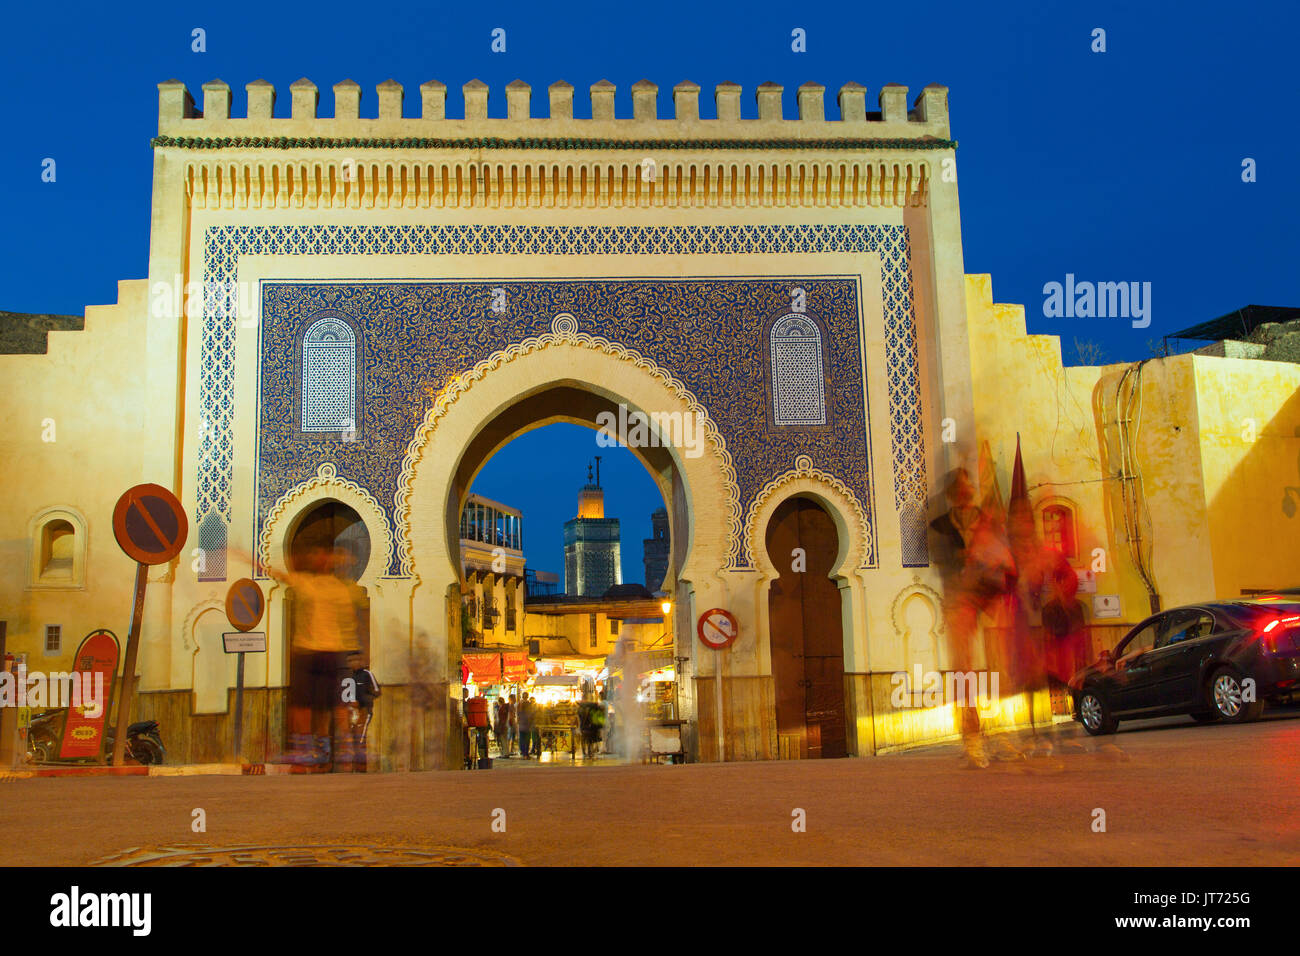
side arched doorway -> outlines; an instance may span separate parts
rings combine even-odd
[[[839,588],[829,576],[835,566],[839,545],[835,522],[825,510],[808,498],[791,497],[778,506],[766,528],[766,550],[780,577],[769,585],[769,618],[777,729],[781,756],[808,758],[847,756],[847,735],[844,684],[842,609]]]
[[[286,551],[288,570],[299,573],[319,571],[318,557],[322,551],[334,555],[333,573],[345,583],[351,593],[351,607],[355,615],[355,639],[364,660],[370,661],[370,604],[368,591],[357,583],[370,560],[371,542],[364,520],[352,507],[333,499],[326,499],[313,505],[298,518],[289,534]],[[302,668],[298,655],[287,653],[290,711],[285,722],[286,738],[296,734],[324,735],[330,732],[329,715],[314,714],[309,725],[298,725],[298,721],[309,720],[300,714],[295,716],[292,704],[313,677]],[[285,633],[291,650],[300,629],[310,626],[295,587],[290,586],[285,593]],[[340,728],[333,728],[336,736]]]

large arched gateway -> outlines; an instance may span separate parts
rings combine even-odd
[[[334,117],[316,116],[317,87],[298,80],[289,117],[274,116],[269,84],[249,84],[247,115],[232,118],[229,86],[205,84],[201,116],[181,83],[161,83],[149,290],[183,279],[203,282],[204,296],[162,296],[149,313],[150,374],[143,426],[152,435],[177,435],[175,448],[158,443],[142,473],[173,474],[200,540],[193,574],[182,568],[151,580],[140,675],[149,704],[184,740],[198,725],[215,742],[231,733],[228,667],[204,639],[196,656],[195,622],[245,573],[267,588],[267,650],[245,672],[256,729],[245,753],[271,759],[294,678],[286,644],[294,597],[263,571],[288,566],[303,530],[344,521],[369,547],[351,571],[366,600],[370,663],[385,691],[374,712],[368,766],[389,769],[452,767],[460,761],[457,708],[467,644],[458,524],[475,473],[509,439],[552,421],[616,427],[656,481],[667,510],[667,637],[692,759],[733,760],[876,751],[891,674],[908,664],[891,608],[905,591],[937,586],[926,542],[928,477],[944,472],[952,448],[936,440],[948,418],[967,431],[972,388],[955,190],[937,172],[952,156],[945,89],[928,86],[909,111],[905,89],[886,86],[875,114],[856,83],[838,91],[839,119],[826,120],[821,86],[800,87],[797,117],[781,115],[779,88],[760,88],[758,120],[741,120],[737,86],[717,87],[717,119],[702,119],[694,83],[672,90],[673,118],[658,118],[656,87],[638,83],[632,117],[615,117],[610,86],[592,87],[593,119],[574,119],[571,86],[552,87],[550,118],[531,118],[527,85],[510,84],[508,119],[488,118],[484,85],[465,84],[463,118],[448,120],[442,84],[421,87],[422,117],[403,117],[400,86],[384,83],[378,117],[359,118],[355,83],[338,86]],[[766,544],[775,513],[790,499],[813,504],[835,530],[817,561],[819,607],[839,601],[840,617],[815,624],[843,682],[832,723],[804,718],[797,747],[788,746],[781,595],[794,584]],[[706,611],[736,621],[735,641],[716,651],[697,636]],[[904,721],[921,739],[952,728]]]
[[[406,532],[413,566],[428,569],[413,592],[413,619],[419,623],[411,654],[436,673],[459,658],[461,633],[457,620],[461,579],[459,517],[476,474],[493,453],[523,433],[556,421],[597,427],[644,414],[648,422],[646,443],[626,443],[654,478],[670,511],[672,580],[664,582],[674,610],[673,633],[689,633],[695,603],[707,608],[725,599],[716,576],[738,531],[735,475],[722,438],[701,403],[673,375],[646,358],[580,331],[573,316],[561,315],[552,322],[552,331],[512,353],[493,355],[432,404],[409,449],[410,478],[399,501],[399,524]],[[674,656],[689,657],[692,648],[688,639],[679,643]],[[689,711],[694,686],[683,681]]]

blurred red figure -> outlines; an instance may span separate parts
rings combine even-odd
[[[1077,574],[1060,552],[1052,551],[1054,561],[1048,580],[1050,590],[1048,599],[1042,606],[1042,622],[1047,648],[1047,675],[1054,685],[1053,692],[1062,694],[1071,676],[1087,663],[1089,644],[1084,605],[1077,598],[1079,583]]]
[[[1031,626],[1030,614],[1039,610],[1043,589],[1053,562],[1052,553],[1043,548],[1036,534],[1032,507],[1023,489],[1024,480],[1017,448],[1016,470],[1008,513],[1008,541],[1015,568],[1014,586],[1009,589],[1005,606],[999,660],[1002,673],[1002,688],[1005,696],[1026,695],[1029,705],[1030,735],[1037,738],[1034,708],[1034,694],[1044,686],[1047,672],[1046,649],[1042,640]]]
[[[931,553],[943,580],[945,629],[948,636],[951,668],[964,673],[973,671],[980,613],[993,616],[1015,578],[1015,566],[1003,535],[999,517],[992,510],[975,505],[975,488],[966,469],[957,469],[950,474],[946,489],[948,510],[931,522]],[[987,767],[988,761],[980,734],[979,710],[975,702],[968,700],[957,703],[965,754],[969,767]]]

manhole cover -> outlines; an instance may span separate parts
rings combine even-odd
[[[358,845],[281,845],[275,846],[245,845],[215,846],[195,844],[180,844],[130,849],[91,864],[96,866],[123,867],[312,866],[520,866],[519,861],[506,855],[490,851],[445,847],[413,847]]]

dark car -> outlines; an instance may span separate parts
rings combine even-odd
[[[1176,608],[1152,616],[1130,631],[1113,651],[1103,651],[1097,662],[1077,672],[1069,682],[1075,717],[1093,736],[1114,733],[1120,719],[1141,719],[1187,713],[1199,722],[1223,721],[1242,722],[1259,719],[1265,701],[1293,700],[1300,692],[1300,600],[1290,595],[1215,602]]]

